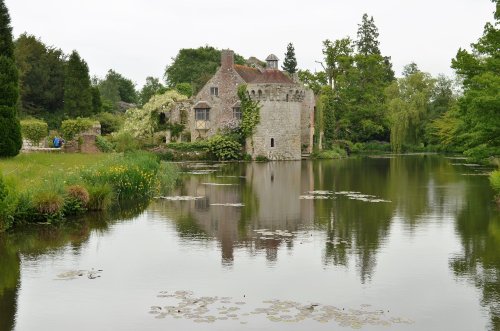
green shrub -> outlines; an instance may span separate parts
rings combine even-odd
[[[391,147],[390,143],[386,142],[378,141],[369,141],[371,142],[360,143],[362,142],[355,143],[351,148],[351,152],[354,153],[360,153],[381,152],[391,152]]]
[[[207,151],[209,147],[209,141],[207,140],[199,140],[201,141],[189,142],[173,142],[166,145],[167,148],[180,151]]]
[[[50,190],[45,191],[41,191],[37,192],[33,198],[33,204],[35,209],[39,214],[42,218],[48,221],[53,221],[62,219],[63,215],[64,198],[57,192]]]
[[[255,160],[258,162],[266,162],[270,160],[265,156],[263,155],[258,155]]]
[[[62,136],[67,140],[72,140],[75,136],[88,130],[92,128],[95,123],[95,121],[88,118],[79,118],[73,119],[66,120],[62,122],[61,127]]]
[[[20,122],[21,126],[22,134],[24,138],[30,140],[34,145],[38,145],[43,138],[47,137],[48,133],[48,124],[42,120],[32,119],[27,119]]]
[[[315,159],[338,159],[347,157],[347,154],[345,150],[337,146],[333,146],[332,149],[328,150],[324,150],[312,153],[311,157]]]
[[[64,201],[64,215],[72,215],[81,213],[85,211],[89,202],[89,194],[87,190],[83,186],[77,185],[71,185],[66,190],[66,195]]]
[[[10,107],[0,105],[0,157],[11,157],[16,156],[19,152],[22,146],[22,139],[20,123],[15,114],[16,110],[14,106]],[[4,73],[0,71],[1,75]],[[0,59],[2,59],[1,55]]]
[[[101,134],[105,135],[110,134],[114,132],[118,132],[121,128],[124,122],[124,120],[123,115],[110,113],[108,112],[102,112],[94,116],[94,119],[100,123],[101,125]]]
[[[101,211],[109,209],[112,203],[113,197],[113,191],[111,185],[107,183],[94,185],[89,185],[87,188],[89,195],[89,200],[87,204],[87,209],[94,211]]]
[[[221,135],[215,135],[209,139],[208,144],[208,150],[210,154],[218,160],[236,160],[241,158],[241,154],[242,146],[239,142],[234,140],[227,136]]]
[[[16,203],[15,195],[9,189],[4,182],[0,172],[0,233],[8,229],[12,226],[14,219],[14,215],[15,211]]]
[[[100,136],[96,136],[96,145],[100,151],[105,153],[109,153],[114,151],[114,147],[113,144],[104,137],[99,135]]]
[[[113,135],[112,134],[112,139],[115,146],[115,151],[118,152],[130,152],[135,151],[139,149],[139,143],[137,139],[133,137],[130,133],[122,131],[121,131]]]
[[[497,171],[494,171],[490,174],[489,179],[491,185],[496,194],[497,198],[500,198],[500,170],[495,170]]]

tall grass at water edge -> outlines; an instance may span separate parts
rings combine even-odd
[[[4,175],[0,180],[0,232],[5,230],[18,223],[47,221],[51,222],[62,219],[66,216],[89,210],[104,210],[121,201],[145,200],[158,193],[162,193],[172,188],[177,178],[177,169],[174,165],[159,161],[157,157],[152,154],[144,152],[135,152],[126,154],[98,155],[50,155],[34,154],[24,155],[8,160],[0,160],[1,171]]]

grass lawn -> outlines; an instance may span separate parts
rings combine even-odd
[[[86,166],[92,165],[109,157],[109,154],[85,154],[43,153],[31,153],[27,154],[21,154],[13,158],[5,159],[0,159],[0,170],[4,177],[5,182],[14,186],[17,190],[21,192],[29,188],[38,187],[48,178],[52,178],[59,173],[64,177],[73,173]]]

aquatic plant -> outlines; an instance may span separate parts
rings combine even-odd
[[[64,198],[57,192],[50,190],[40,191],[35,194],[33,198],[33,204],[36,211],[40,214],[39,216],[49,221],[62,219],[63,215]]]
[[[89,185],[94,186],[107,184],[111,186],[118,200],[123,200],[142,199],[150,197],[153,195],[158,186],[158,180],[157,175],[160,168],[160,164],[157,158],[150,153],[138,152],[121,155],[117,155],[93,167],[82,170],[81,175],[82,179]]]
[[[64,201],[64,215],[71,215],[81,213],[85,211],[89,200],[89,194],[86,188],[82,186],[78,185],[73,185],[66,188],[66,195]]]
[[[109,209],[112,204],[113,196],[113,191],[112,186],[106,183],[104,184],[92,185],[88,187],[89,199],[87,206],[87,210],[97,211],[101,211]]]
[[[489,179],[491,185],[496,194],[496,200],[500,205],[500,170],[495,170],[497,171],[494,171],[490,174]]]

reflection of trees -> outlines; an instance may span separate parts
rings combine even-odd
[[[20,260],[16,251],[6,245],[5,237],[0,237],[0,330],[12,330],[14,326],[17,306],[16,300],[17,298],[18,284],[20,277]]]
[[[354,253],[362,282],[371,277],[376,264],[376,254],[383,241],[387,237],[389,230],[394,207],[392,203],[369,203],[360,201],[350,200],[342,196],[337,196],[337,200],[324,200],[316,201],[315,208],[316,219],[319,225],[325,229],[327,234],[327,239],[325,251],[325,263],[347,266],[349,261],[349,252]],[[315,173],[320,174],[316,179],[315,188],[321,190],[344,191],[355,191],[388,199],[387,183],[389,179],[389,161],[385,159],[359,159],[340,161],[322,162],[315,164]]]
[[[439,156],[429,155],[414,155],[416,156],[395,157],[390,160],[390,174],[388,184],[388,196],[395,204],[397,216],[402,217],[411,229],[415,228],[418,222],[422,220],[422,215],[426,214],[435,213],[442,214],[446,205],[444,199],[448,198],[448,194],[436,194],[442,189],[441,185],[449,186],[451,180],[457,180],[457,175],[449,161]]]
[[[469,177],[467,187],[465,203],[462,210],[458,214],[456,219],[458,232],[461,238],[463,249],[463,254],[450,260],[450,266],[456,276],[468,278],[478,288],[482,290],[482,305],[489,309],[491,320],[491,330],[500,330],[500,211],[494,205],[492,201],[493,194],[487,186],[485,178]]]
[[[71,220],[60,225],[32,226],[17,230],[10,234],[0,234],[0,331],[14,330],[17,305],[17,299],[18,291],[21,286],[20,281],[21,256],[34,259],[48,251],[53,251],[71,244],[71,252],[76,255],[80,254],[82,247],[88,240],[92,231],[103,232],[107,231],[110,223],[117,220],[134,217],[144,210],[146,204],[142,203],[126,208],[117,208],[110,212],[89,214],[77,220]]]

